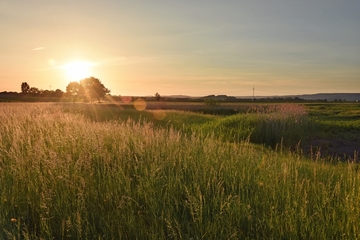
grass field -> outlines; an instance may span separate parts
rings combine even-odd
[[[139,111],[127,105],[99,104],[1,103],[0,111],[0,238],[7,239],[327,239],[360,239],[360,185],[359,165],[354,161],[345,161],[335,158],[322,158],[320,150],[309,156],[300,148],[303,141],[337,138],[351,142],[359,130],[359,105],[263,105],[231,106],[241,114],[225,116],[186,111],[186,106],[177,110],[147,110]],[[354,135],[343,134],[345,130]],[[348,112],[354,113],[350,119]]]
[[[331,155],[340,157],[344,154],[351,157],[359,159],[358,155],[353,156],[360,152],[360,103],[330,103],[328,104],[307,104],[307,110],[310,117],[314,123],[316,129],[312,134],[313,141],[309,141],[309,143],[322,148],[321,152],[326,155]],[[346,160],[346,157],[342,158]]]

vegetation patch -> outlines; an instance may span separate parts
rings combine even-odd
[[[265,239],[359,238],[358,223],[360,212],[360,193],[357,189],[360,183],[359,166],[353,162],[327,162],[318,155],[310,159],[298,152],[282,149],[274,150],[242,140],[230,141],[219,138],[222,133],[205,134],[197,129],[188,134],[188,128],[175,121],[173,127],[167,120],[183,117],[183,121],[194,121],[192,128],[206,128],[207,124],[217,124],[225,121],[224,126],[237,126],[239,120],[252,122],[255,115],[251,113],[243,119],[237,115],[232,118],[171,111],[162,119],[155,118],[154,111],[138,112],[139,119],[133,120],[135,113],[133,109],[119,109],[117,113],[100,119],[101,114],[93,109],[102,105],[85,104],[60,104],[34,103],[22,104],[0,104],[0,239],[191,239]],[[265,112],[265,119],[274,118],[275,123],[282,111]],[[264,124],[255,122],[254,127]]]

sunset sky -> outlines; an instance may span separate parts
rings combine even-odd
[[[235,96],[250,96],[255,86],[255,93],[262,96],[315,93],[360,92],[360,0],[309,0],[299,1],[277,0],[228,1],[210,0],[155,0],[151,1],[93,0],[60,1],[50,0],[0,0],[0,91],[20,91],[21,82],[26,82],[32,87],[43,89],[60,89],[64,91],[69,81],[77,81],[89,76],[97,77],[115,95],[153,95],[157,92],[163,95],[180,95],[203,96],[213,94],[223,94]]]

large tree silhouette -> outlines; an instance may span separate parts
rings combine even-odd
[[[106,94],[110,93],[110,90],[105,87],[101,82],[100,80],[94,77],[90,77],[80,81],[80,84],[84,91],[84,94],[86,98],[92,102],[94,98],[95,99],[97,99],[99,103],[101,98],[102,99]]]
[[[66,90],[66,92],[68,96],[73,98],[73,101],[75,101],[77,97],[83,97],[85,101],[86,100],[87,100],[91,102],[95,99],[97,99],[99,103],[101,98],[102,99],[106,94],[110,93],[110,90],[105,87],[101,82],[100,80],[94,77],[90,77],[84,79],[79,82],[71,82],[67,85]]]
[[[68,96],[73,98],[73,102],[75,102],[76,98],[80,96],[81,95],[83,91],[82,92],[81,85],[77,82],[70,82],[67,86],[66,88],[66,92]]]
[[[26,82],[22,82],[21,87],[21,92],[24,93],[28,93],[30,89],[30,87],[28,83]]]

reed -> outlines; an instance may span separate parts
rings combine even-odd
[[[250,142],[267,145],[274,148],[277,146],[282,145],[286,147],[294,147],[302,140],[306,139],[309,133],[314,128],[313,124],[309,120],[305,108],[299,105],[291,104],[282,104],[284,105],[262,106],[255,106],[249,109],[247,113],[239,114],[219,119],[216,121],[206,123],[201,126],[201,130],[205,133],[210,133],[220,137],[222,140],[235,141],[243,141],[248,139]]]

